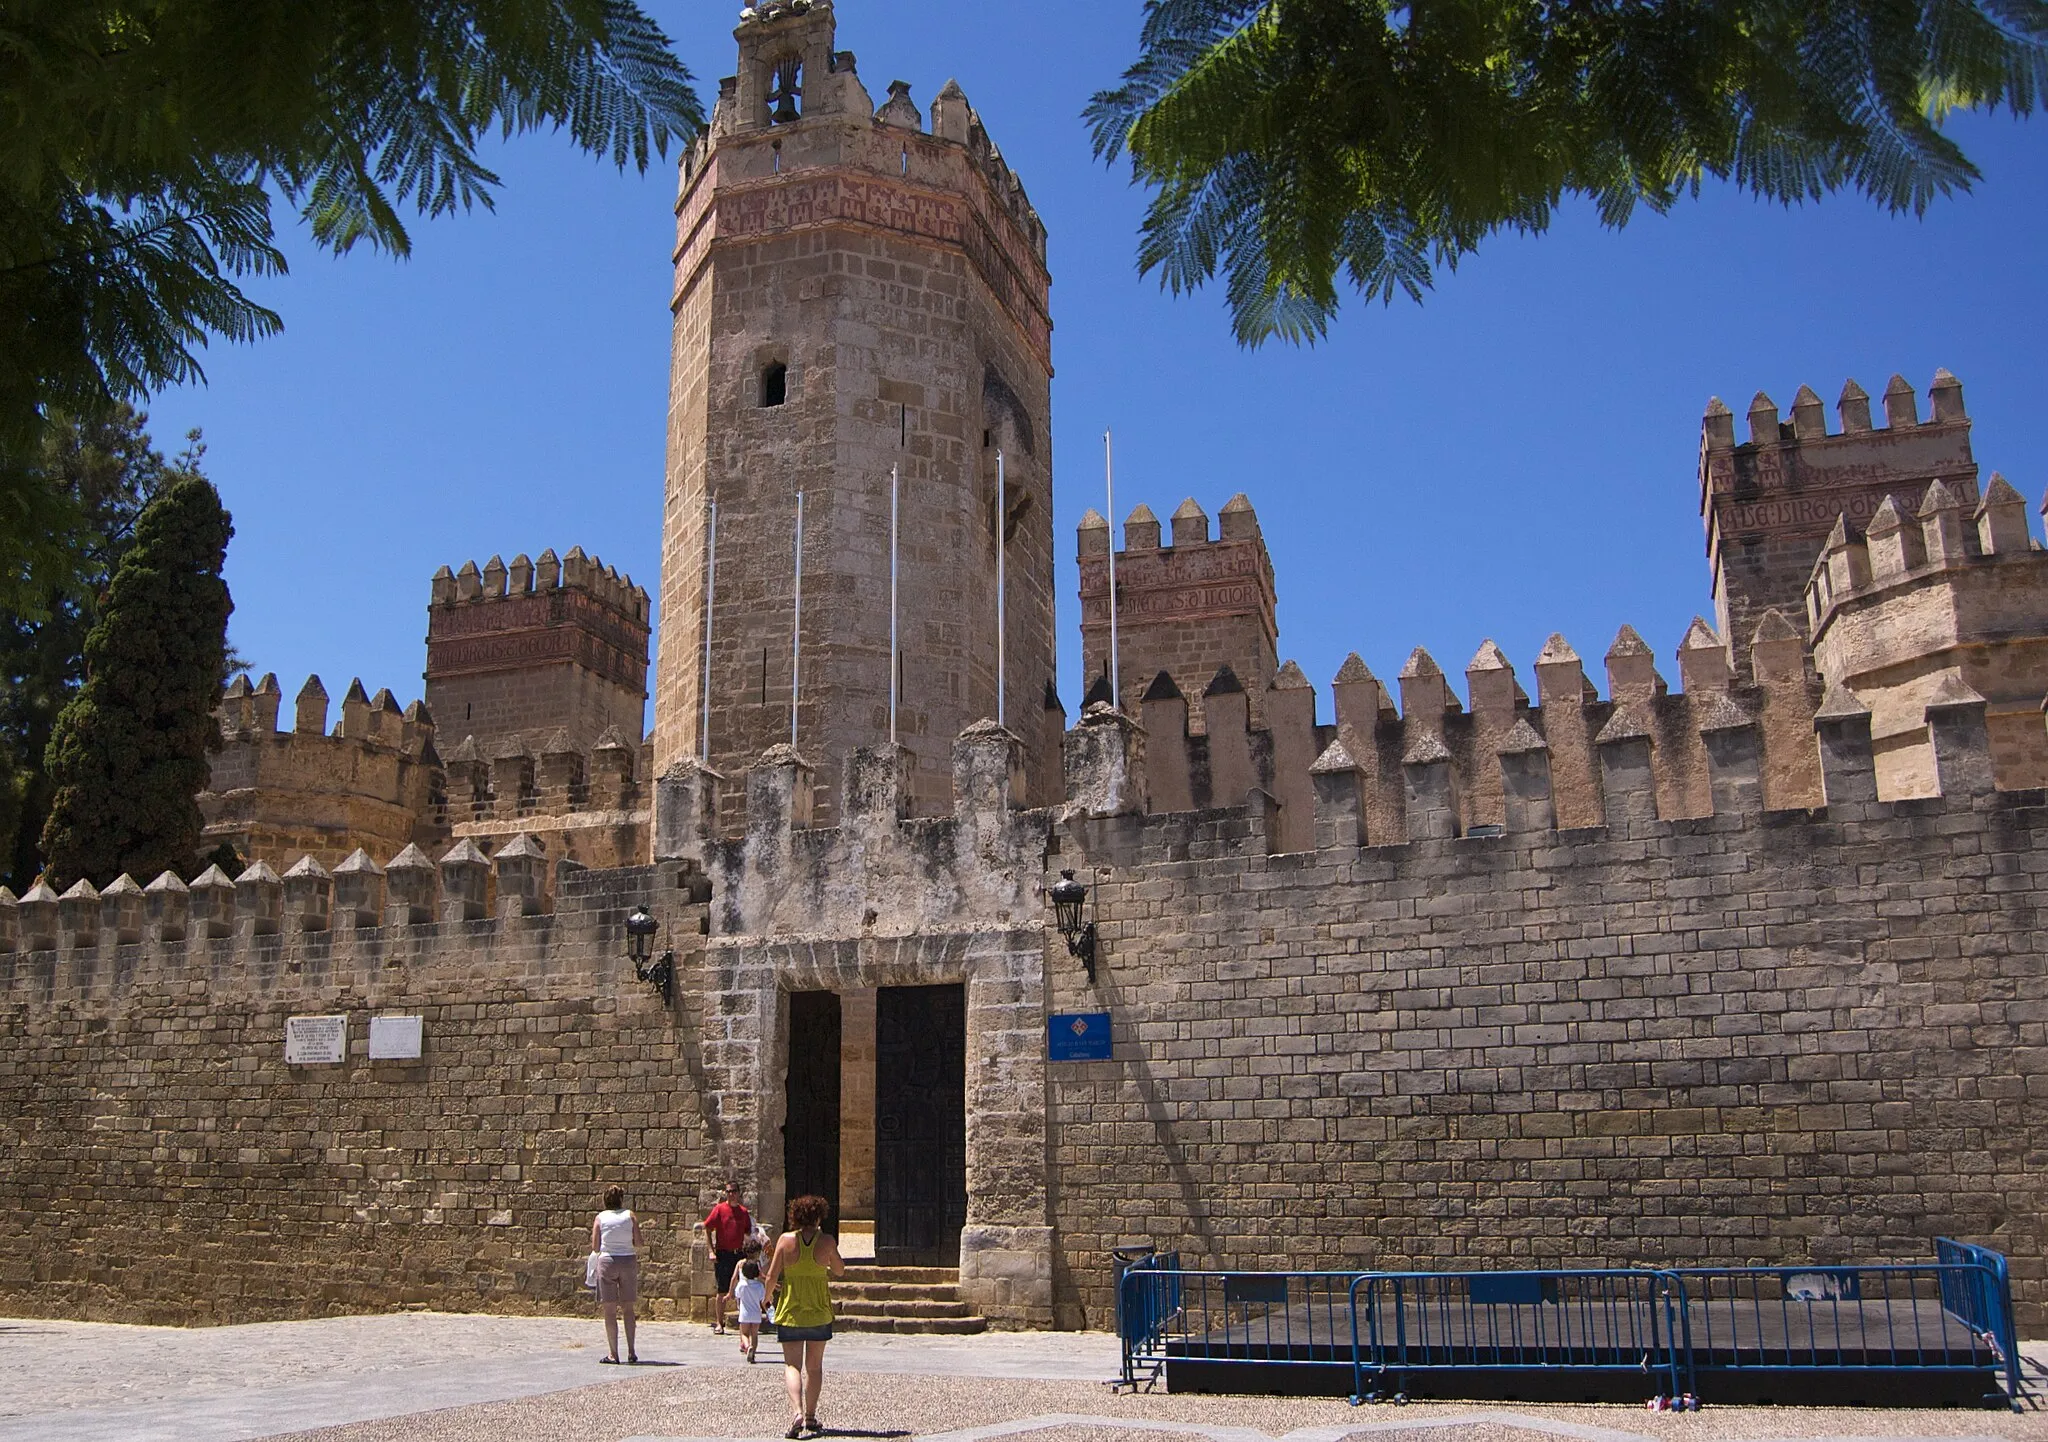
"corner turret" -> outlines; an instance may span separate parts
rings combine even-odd
[[[1859,528],[1875,517],[1887,496],[1895,496],[1901,514],[1916,515],[1929,484],[1939,477],[1971,507],[1976,503],[1977,469],[1960,381],[1943,369],[1930,387],[1931,416],[1922,421],[1912,386],[1893,375],[1883,395],[1886,425],[1873,428],[1869,395],[1853,379],[1844,384],[1839,403],[1841,430],[1830,435],[1820,397],[1809,385],[1798,388],[1789,422],[1781,421],[1776,403],[1759,391],[1748,409],[1748,441],[1736,444],[1734,418],[1717,398],[1703,417],[1699,472],[1702,511],[1719,634],[1731,639],[1734,673],[1746,682],[1753,675],[1747,643],[1764,612],[1776,607],[1796,617],[1808,575],[1838,514]]]

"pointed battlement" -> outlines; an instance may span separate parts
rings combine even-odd
[[[1853,379],[1844,384],[1837,405],[1839,429],[1830,431],[1824,405],[1811,386],[1800,386],[1787,421],[1769,395],[1758,391],[1747,409],[1747,439],[1738,443],[1734,415],[1718,397],[1710,401],[1702,421],[1699,482],[1719,630],[1732,639],[1731,662],[1738,677],[1751,675],[1747,642],[1765,611],[1776,608],[1798,617],[1805,581],[1837,516],[1846,515],[1852,527],[1866,526],[1890,495],[1906,515],[1917,512],[1928,486],[1939,478],[1968,505],[1975,506],[1977,474],[1961,383],[1944,369],[1935,374],[1924,419],[1913,387],[1894,375],[1883,392],[1885,426],[1873,426],[1870,397]]]
[[[535,562],[521,553],[509,565],[494,555],[481,567],[470,560],[454,571],[445,566],[432,578],[425,694],[427,704],[453,735],[473,735],[490,747],[516,736],[531,746],[562,726],[585,745],[613,726],[638,737],[642,734],[650,638],[650,598],[644,589],[575,546],[560,558],[549,548]]]
[[[404,966],[414,977],[444,969],[451,983],[474,978],[479,957],[497,952],[552,957],[548,970],[561,973],[569,956],[588,963],[587,984],[608,985],[619,967],[621,896],[639,899],[663,915],[671,946],[691,946],[707,928],[703,879],[686,865],[593,872],[552,855],[538,837],[516,834],[488,852],[465,838],[430,855],[410,844],[380,865],[361,849],[331,868],[305,855],[282,874],[260,861],[231,878],[214,866],[187,884],[168,871],[144,887],[125,874],[101,890],[81,881],[60,898],[41,885],[19,900],[0,887],[0,995],[20,1001],[112,1002],[132,991],[191,981],[234,986],[238,980],[268,991],[287,978],[312,990],[352,984],[368,993],[386,967]]]
[[[1868,710],[1880,793],[1888,797],[1936,794],[1937,734],[1928,711],[1944,688],[1967,687],[1984,702],[1997,783],[2006,790],[2048,786],[2048,741],[2040,717],[2040,697],[2048,685],[2048,556],[2031,536],[2027,501],[2002,476],[1994,474],[1979,502],[1940,479],[1928,486],[1917,509],[1888,495],[1859,533],[1849,516],[1839,516],[1808,576],[1804,607],[1816,668],[1838,694],[1852,695]]]
[[[1170,673],[1157,674],[1140,700],[1145,810],[1156,813],[1234,808],[1255,794],[1267,808],[1266,841],[1274,851],[1311,850],[1330,797],[1340,797],[1339,831],[1363,834],[1368,845],[1549,828],[1564,829],[1818,806],[1824,801],[1813,726],[1818,700],[1800,663],[1797,632],[1773,612],[1755,645],[1763,658],[1757,685],[1733,681],[1725,641],[1696,618],[1674,652],[1686,689],[1672,692],[1640,634],[1624,625],[1605,654],[1607,696],[1603,699],[1565,638],[1554,635],[1533,664],[1540,704],[1533,704],[1508,655],[1489,639],[1466,665],[1464,699],[1428,651],[1412,652],[1399,677],[1400,704],[1356,656],[1349,657],[1332,682],[1335,723],[1318,723],[1315,690],[1292,661],[1280,666],[1254,719],[1229,668],[1220,669],[1205,690],[1210,720],[1202,733],[1189,726],[1189,701]],[[1777,636],[1792,637],[1789,665]]]
[[[528,835],[559,859],[594,869],[638,865],[649,855],[652,795],[643,781],[648,765],[647,749],[610,728],[593,743],[578,743],[564,726],[533,746],[515,734],[487,748],[472,736],[464,738],[450,753],[447,769],[443,834],[491,849],[515,836]]]
[[[222,744],[209,757],[209,786],[199,796],[208,850],[226,842],[241,858],[278,860],[305,854],[330,867],[359,847],[396,849],[415,839],[431,841],[436,835],[433,815],[443,779],[431,713],[421,701],[402,711],[388,687],[371,696],[358,677],[347,690],[336,725],[328,731],[328,692],[318,676],[309,677],[297,694],[292,728],[278,730],[282,695],[276,675],[267,673],[253,687],[239,675],[226,689],[215,713]]]
[[[1132,708],[1161,671],[1170,674],[1181,693],[1192,698],[1192,731],[1202,735],[1207,725],[1204,697],[1219,668],[1228,667],[1245,689],[1253,716],[1264,717],[1265,694],[1277,671],[1277,623],[1273,571],[1256,514],[1249,500],[1240,493],[1222,507],[1219,532],[1212,532],[1210,518],[1192,498],[1185,499],[1170,517],[1170,544],[1162,546],[1162,526],[1153,511],[1141,502],[1124,524],[1124,548],[1117,555],[1119,681],[1126,706]],[[1092,510],[1078,528],[1084,669],[1092,684],[1107,672],[1109,644],[1109,540],[1107,523]]]

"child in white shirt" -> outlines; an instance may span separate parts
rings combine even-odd
[[[750,1256],[740,1264],[741,1278],[735,1285],[734,1298],[738,1307],[738,1321],[740,1336],[740,1349],[749,1363],[755,1362],[760,1328],[765,1319],[767,1298],[758,1260]]]

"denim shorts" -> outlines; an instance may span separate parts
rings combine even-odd
[[[777,1340],[782,1343],[809,1342],[821,1342],[831,1340],[833,1335],[833,1325],[828,1323],[822,1325],[805,1327],[781,1326],[777,1328]]]

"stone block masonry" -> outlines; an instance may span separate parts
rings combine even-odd
[[[389,856],[412,842],[430,846],[446,834],[439,804],[442,778],[431,715],[420,701],[401,711],[388,688],[370,696],[359,679],[344,693],[339,724],[328,734],[328,693],[315,675],[298,690],[291,729],[277,730],[282,696],[276,675],[267,673],[252,687],[244,675],[230,683],[216,712],[221,744],[209,757],[209,787],[197,797],[204,819],[207,851],[226,842],[244,859],[271,859],[281,866],[302,855],[330,868],[361,847]]]
[[[481,569],[471,560],[456,572],[443,565],[432,580],[425,677],[426,703],[440,724],[444,746],[472,736],[487,753],[514,742],[537,748],[560,729],[586,748],[614,729],[636,745],[643,735],[651,604],[646,591],[575,547],[559,559],[551,548],[534,561],[521,554],[508,566],[495,555]]]
[[[535,1312],[579,1307],[589,1219],[607,1182],[622,1183],[650,1231],[645,1287],[657,1313],[688,1304],[689,1229],[710,1186],[703,1124],[688,1104],[690,1058],[656,995],[632,980],[620,923],[631,904],[652,903],[670,940],[698,941],[698,927],[672,867],[565,875],[557,912],[515,919],[356,926],[360,890],[330,915],[296,910],[269,936],[225,918],[232,934],[207,939],[208,926],[154,894],[144,939],[122,945],[110,928],[91,946],[67,930],[64,949],[0,954],[0,1006],[8,1041],[0,1057],[0,1128],[9,1162],[0,1178],[0,1219],[11,1242],[0,1262],[0,1295],[12,1312],[159,1323],[234,1322],[428,1306],[442,1310]],[[349,1060],[338,1066],[287,1066],[283,1044],[286,1016],[336,1013],[348,1018]],[[426,1037],[419,1061],[369,1060],[370,1017],[419,1015]]]
[[[1250,805],[1145,816],[1145,731],[1104,707],[1089,708],[1067,742],[1069,804],[1021,809],[1022,743],[996,726],[974,726],[954,746],[951,814],[905,819],[902,754],[866,749],[848,761],[834,827],[810,825],[808,763],[779,751],[745,777],[745,834],[722,834],[717,775],[685,762],[659,782],[655,866],[544,877],[531,844],[313,868],[0,899],[0,1121],[11,1164],[0,1176],[0,1307],[139,1320],[308,1315],[413,1304],[493,1310],[570,1309],[594,1191],[617,1178],[654,1223],[653,1305],[687,1306],[683,1240],[693,1211],[727,1174],[776,1214],[791,992],[957,982],[967,990],[967,1207],[961,1291],[998,1325],[1108,1325],[1110,1244],[1135,1232],[1222,1267],[1816,1262],[1921,1257],[1938,1233],[1987,1242],[2009,1253],[2025,1325],[2047,1322],[2048,934],[2042,930],[2048,794],[1993,791],[1982,704],[1948,700],[1935,716],[1938,797],[1877,802],[1868,712],[1832,706],[1815,719],[1826,806],[1768,811],[1723,775],[1709,815],[1659,821],[1629,735],[1603,746],[1602,823],[1559,830],[1530,800],[1525,752],[1503,746],[1498,764],[1526,825],[1503,835],[1451,835],[1445,758],[1424,748],[1409,761],[1408,836],[1373,839],[1360,774],[1339,741],[1315,761],[1312,840],[1288,846],[1262,793]],[[1048,929],[1043,887],[1064,866],[1095,887],[1103,952],[1093,987]],[[630,977],[622,919],[638,903],[652,907],[679,966],[672,1007]],[[1046,1015],[1106,1008],[1114,1018],[1111,1061],[1047,1063]],[[351,1059],[332,1069],[283,1064],[287,1015],[348,1015]],[[362,1056],[367,1017],[424,1016],[427,1052],[417,1064]]]
[[[749,10],[736,30],[739,72],[724,84],[710,127],[684,158],[677,214],[655,770],[692,756],[735,775],[776,743],[793,743],[823,767],[812,810],[830,820],[839,768],[857,748],[898,740],[912,757],[907,798],[924,815],[945,811],[951,738],[980,717],[1000,714],[1023,734],[1040,804],[1057,801],[1057,735],[1038,724],[1056,670],[1052,551],[1049,279],[1043,225],[964,94],[951,84],[930,99],[930,129],[905,87],[878,111],[847,52],[837,50],[831,5]],[[898,477],[898,648],[891,654],[892,471]],[[797,623],[797,494],[804,502],[800,658],[792,646]],[[725,823],[739,825],[738,795],[727,793]],[[900,700],[892,736],[891,678]]]
[[[1853,378],[1844,384],[1838,403],[1839,430],[1829,432],[1824,404],[1810,387],[1800,386],[1787,421],[1769,396],[1758,391],[1747,412],[1748,442],[1737,444],[1734,415],[1717,396],[1703,416],[1699,468],[1700,500],[1719,631],[1731,641],[1737,676],[1749,676],[1748,642],[1768,610],[1799,618],[1802,593],[1822,542],[1840,515],[1858,527],[1877,514],[1888,495],[1916,513],[1930,484],[1939,479],[1957,496],[1974,506],[1978,473],[1960,381],[1942,369],[1929,387],[1930,414],[1923,420],[1913,388],[1894,374],[1882,396],[1885,426],[1873,427],[1871,398]]]
[[[1071,963],[1052,967],[1051,1010],[1110,1010],[1114,1059],[1049,1067],[1049,1134],[1061,1221],[1055,1258],[1063,1325],[1107,1325],[1113,1303],[1102,1255],[1124,1235],[1147,1235],[1203,1266],[1449,1268],[1818,1262],[1923,1258],[1937,1234],[1970,1235],[2010,1253],[2025,1326],[2048,1322],[2048,999],[2042,913],[2048,797],[2038,791],[1619,823],[1579,830],[1357,846],[1356,797],[1323,787],[1317,850],[1273,855],[1267,814],[1258,808],[1162,816],[1071,817],[1057,834],[1057,861],[1097,878],[1103,960],[1094,989]]]
[[[1124,524],[1125,548],[1116,554],[1119,694],[1134,712],[1162,674],[1189,700],[1189,724],[1194,735],[1206,732],[1205,688],[1220,669],[1228,666],[1249,700],[1253,720],[1263,721],[1266,691],[1278,671],[1276,601],[1273,570],[1255,512],[1242,493],[1225,504],[1219,516],[1220,534],[1212,537],[1208,515],[1189,497],[1171,515],[1170,545],[1161,546],[1161,524],[1147,505],[1136,506]],[[1090,509],[1077,528],[1084,672],[1092,699],[1108,699],[1110,538],[1108,521]]]

